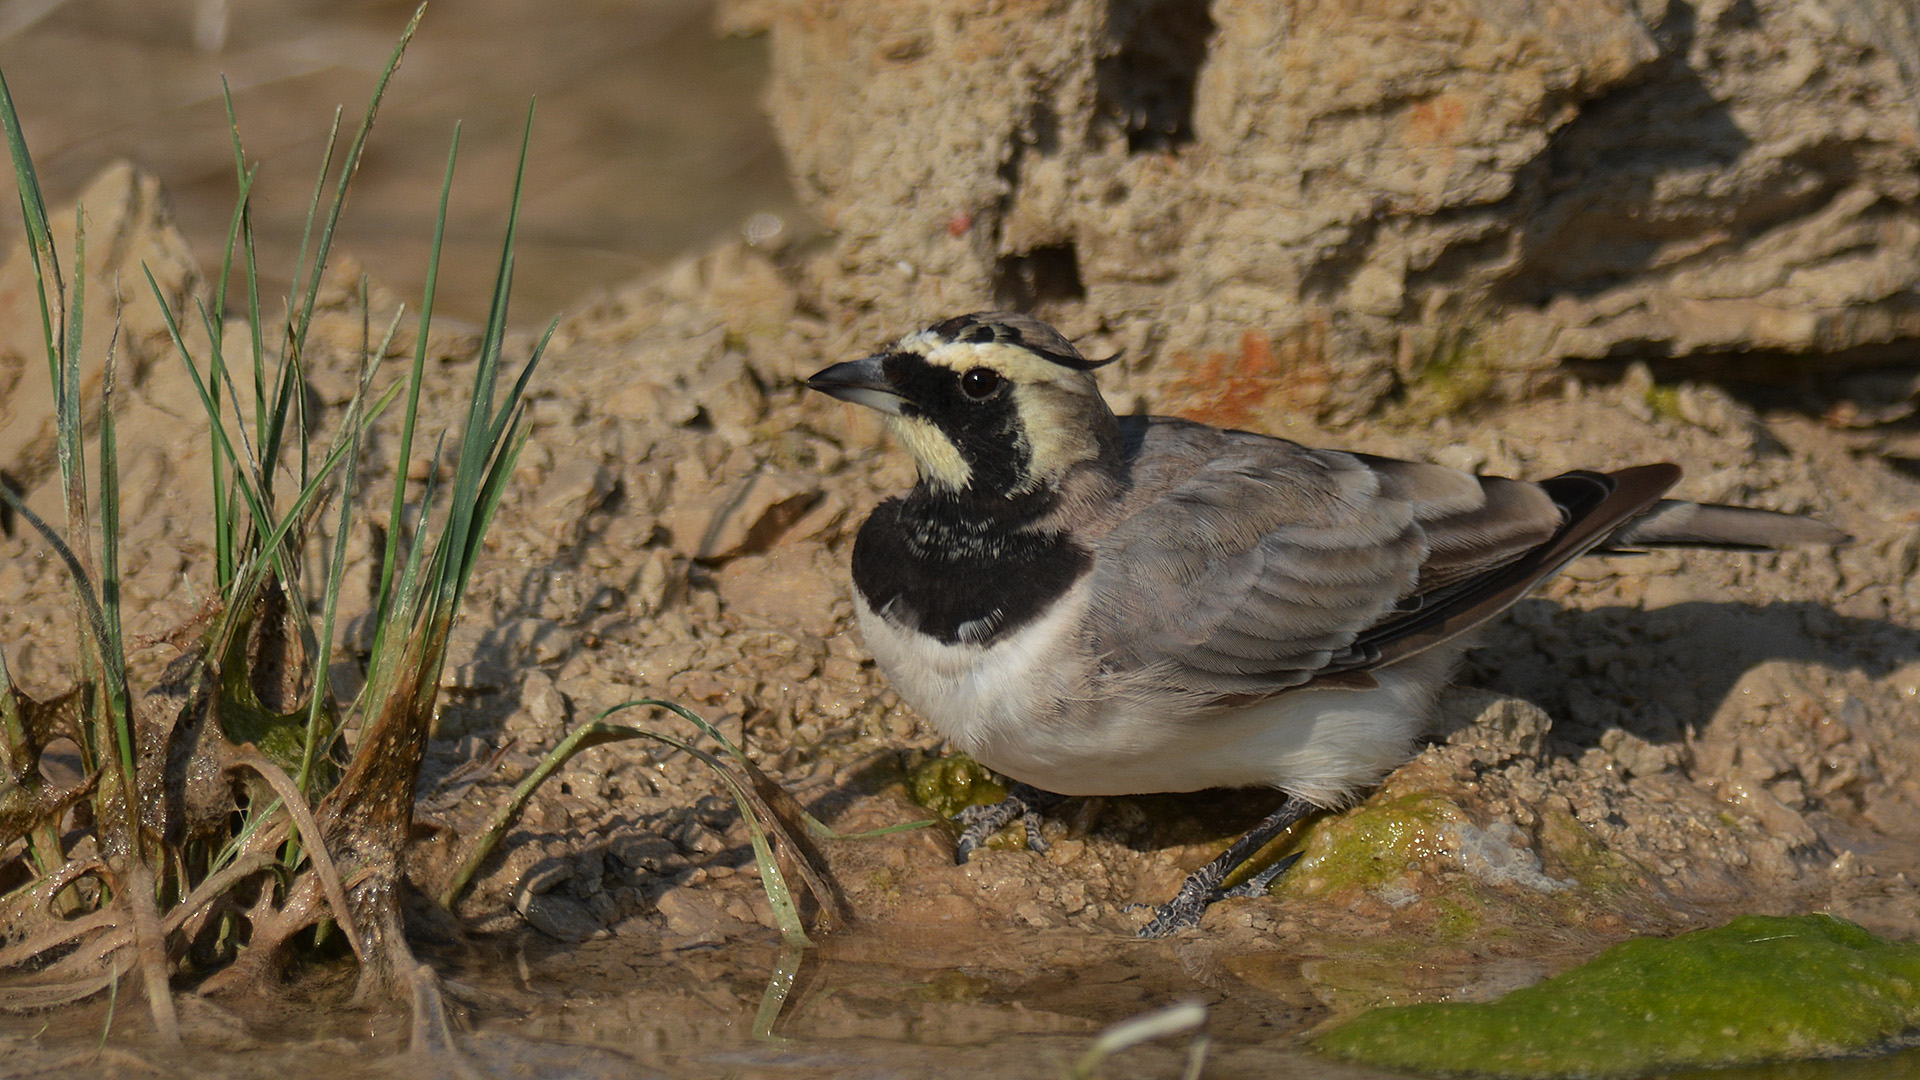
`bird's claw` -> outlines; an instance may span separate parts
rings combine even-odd
[[[1199,871],[1188,877],[1174,898],[1155,909],[1152,918],[1137,933],[1143,938],[1158,938],[1198,925],[1206,910],[1217,900],[1265,896],[1274,880],[1293,866],[1301,856],[1298,852],[1272,864],[1234,887],[1222,888],[1207,874]]]
[[[1223,887],[1224,882],[1267,844],[1291,827],[1312,810],[1312,806],[1296,796],[1289,796],[1285,803],[1209,863],[1189,875],[1174,898],[1157,908],[1153,916],[1137,933],[1141,938],[1159,938],[1198,925],[1208,907],[1219,899],[1264,895],[1274,880],[1298,861],[1299,853],[1283,858],[1256,873],[1240,884],[1229,888]]]
[[[1188,877],[1175,897],[1157,908],[1148,923],[1139,930],[1137,936],[1143,938],[1157,938],[1197,926],[1208,907],[1222,895],[1216,884],[1203,880],[1204,874],[1196,873]]]
[[[1041,834],[1042,812],[1061,801],[1059,797],[1024,784],[1014,784],[1006,798],[995,804],[971,806],[961,811],[954,819],[965,827],[956,845],[955,864],[963,864],[996,833],[1016,819],[1021,820],[1026,830],[1027,848],[1036,853],[1046,853],[1050,846]]]

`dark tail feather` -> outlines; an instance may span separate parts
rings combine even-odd
[[[1705,547],[1741,550],[1767,550],[1817,544],[1840,544],[1852,539],[1849,535],[1817,519],[1757,509],[1662,499],[1644,514],[1615,530],[1595,551],[1599,552],[1646,547]]]

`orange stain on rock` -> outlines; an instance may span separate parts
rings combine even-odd
[[[1176,354],[1172,363],[1181,373],[1167,387],[1165,407],[1171,415],[1229,428],[1256,428],[1261,417],[1277,412],[1315,412],[1326,403],[1331,378],[1325,357],[1325,325],[1317,321],[1278,342],[1256,329],[1243,332],[1237,353],[1213,352],[1200,361],[1187,354]]]
[[[1441,94],[1411,106],[1407,114],[1407,138],[1409,143],[1420,145],[1452,145],[1455,136],[1463,125],[1466,117],[1466,105],[1457,95]]]

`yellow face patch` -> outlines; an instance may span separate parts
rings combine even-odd
[[[1101,450],[1093,434],[1093,414],[1107,411],[1092,379],[1018,346],[999,342],[948,342],[924,332],[904,339],[897,348],[921,356],[929,365],[961,375],[980,367],[994,371],[1008,383],[1009,402],[1018,416],[1014,445],[1006,446],[1006,454],[1025,457],[1022,481],[1009,495],[1037,490],[1067,472],[1076,463],[1096,459]],[[957,491],[969,485],[973,470],[955,444],[933,421],[920,417],[888,416],[889,426],[914,457],[922,478],[935,485]]]
[[[889,415],[884,418],[891,430],[913,457],[921,477],[934,486],[957,491],[965,488],[971,479],[971,469],[951,440],[933,423],[923,418]]]
[[[1029,453],[1029,490],[1040,487],[1044,482],[1064,475],[1075,463],[1096,459],[1100,448],[1092,437],[1086,417],[1085,400],[1054,383],[1016,384],[1013,398]]]

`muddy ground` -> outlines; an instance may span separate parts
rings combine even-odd
[[[1448,416],[1405,407],[1329,431],[1287,415],[1258,416],[1254,426],[1293,438],[1522,476],[1667,459],[1686,466],[1681,496],[1821,514],[1857,537],[1850,546],[1775,554],[1686,553],[1584,560],[1486,634],[1443,704],[1432,744],[1358,808],[1317,820],[1305,833],[1306,856],[1271,897],[1218,904],[1199,931],[1156,943],[1133,938],[1146,910],[1275,800],[1253,791],[1074,801],[1051,827],[1044,857],[1010,842],[956,868],[945,826],[825,847],[857,922],[807,955],[782,999],[778,939],[737,814],[701,766],[630,742],[588,751],[544,787],[450,921],[420,908],[417,937],[465,1009],[462,1043],[486,1069],[613,1075],[1057,1074],[1100,1026],[1187,997],[1211,1008],[1210,1076],[1359,1073],[1301,1059],[1300,1035],[1375,1003],[1491,997],[1582,961],[1623,937],[1713,925],[1738,912],[1831,911],[1903,941],[1920,938],[1920,744],[1910,734],[1920,690],[1920,502],[1898,398],[1779,396],[1759,407],[1711,387],[1655,387],[1633,372],[1611,385],[1564,381],[1557,395]],[[875,502],[911,483],[911,465],[870,414],[804,391],[798,380],[845,352],[804,278],[764,251],[726,243],[566,315],[534,387],[531,440],[494,528],[444,680],[439,732],[419,787],[431,828],[467,834],[569,728],[624,700],[667,696],[711,718],[829,825],[848,833],[927,817],[907,793],[943,748],[885,686],[853,628],[846,564],[853,533]],[[208,593],[203,448],[177,368],[153,367],[122,420],[131,626],[149,673],[175,655],[164,639]],[[399,1017],[248,1002],[192,1060],[142,1050],[143,1017],[122,1003],[107,1050],[93,1050],[108,1002],[52,1017],[7,1019],[0,1031],[23,1074],[69,1067],[77,1054],[146,1075],[246,1074],[352,1048],[370,1076],[405,1069]],[[25,531],[0,543],[0,641],[21,684],[41,694],[68,684],[72,632],[57,561]],[[310,398],[329,417],[344,409],[362,323],[343,275],[331,292]],[[472,338],[450,324],[437,342],[425,416],[444,424],[471,361]],[[1178,1043],[1130,1052],[1111,1074],[1177,1075],[1186,1053]],[[1159,373],[1134,367],[1108,388],[1120,407],[1156,403]],[[371,445],[366,498],[379,503],[396,467],[391,430]],[[334,1000],[346,975],[323,967],[297,975],[289,1001]],[[344,693],[362,676],[352,657],[330,672]],[[346,599],[363,612],[369,588],[363,563]],[[342,646],[362,644],[363,629],[344,611]],[[624,714],[684,735],[680,721]],[[375,293],[375,326],[395,300]]]

